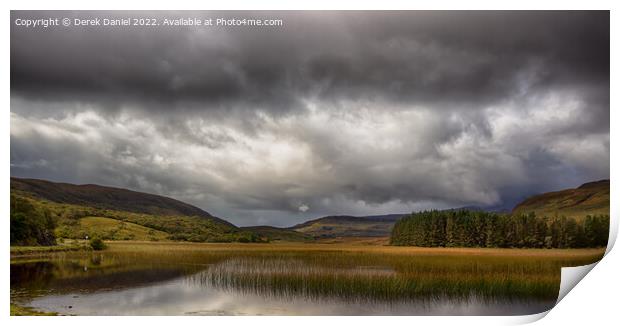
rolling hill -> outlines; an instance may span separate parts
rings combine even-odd
[[[406,214],[390,214],[388,215],[366,216],[362,217],[348,216],[327,216],[305,222],[289,228],[291,230],[306,234],[318,239],[346,237],[385,237],[389,236],[396,221]]]
[[[583,218],[588,215],[610,215],[610,180],[602,180],[583,184],[577,188],[545,193],[533,196],[526,199],[517,205],[512,211],[513,214],[525,214],[533,212],[538,216],[564,216],[579,219]]]
[[[197,216],[204,217],[233,227],[231,223],[213,216],[207,212],[199,208],[171,198],[119,188],[109,187],[91,184],[77,185],[66,183],[58,183],[37,179],[26,179],[11,177],[11,190],[23,191],[39,198],[52,202],[115,210],[153,215],[184,216]]]
[[[276,241],[299,242],[308,242],[313,240],[313,237],[309,235],[289,229],[270,226],[251,226],[247,227],[241,227],[242,230],[248,231],[258,235],[259,237],[267,239],[270,241]]]
[[[202,242],[224,242],[237,241],[250,242],[260,240],[258,236],[247,230],[243,230],[196,207],[171,198],[124,189],[94,185],[77,185],[65,183],[57,183],[43,180],[11,178],[11,203],[12,229],[14,213],[16,218],[22,208],[32,207],[31,211],[46,212],[55,219],[56,227],[54,231],[57,237],[68,238],[100,237],[104,239],[123,240],[180,240]],[[26,219],[32,214],[23,212]]]

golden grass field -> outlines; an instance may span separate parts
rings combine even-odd
[[[380,244],[374,244],[372,238],[357,238],[347,241],[343,239],[314,243],[283,242],[275,243],[202,243],[180,242],[122,241],[106,241],[110,248],[111,252],[137,251],[154,252],[184,252],[188,251],[199,252],[246,251],[255,252],[259,251],[272,252],[282,251],[305,252],[337,251],[348,252],[360,252],[382,254],[407,255],[454,255],[509,256],[544,257],[578,258],[589,257],[601,257],[606,248],[570,249],[517,249],[495,248],[436,248],[393,246],[383,245],[385,240],[381,238],[373,240]]]

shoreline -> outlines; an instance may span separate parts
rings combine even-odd
[[[69,245],[42,246],[10,246],[10,258],[34,257],[54,253],[66,252],[87,251],[91,251],[91,248],[85,244],[73,244]]]
[[[34,309],[34,308],[18,304],[11,302],[10,305],[10,316],[59,316],[60,314],[56,312],[45,312]]]

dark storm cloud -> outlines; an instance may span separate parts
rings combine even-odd
[[[188,17],[212,18],[223,17],[283,19],[283,27],[52,28],[35,30],[11,25],[11,175],[46,178],[60,181],[101,183],[166,194],[198,205],[238,224],[266,223],[286,226],[314,215],[389,213],[423,208],[478,204],[508,206],[527,195],[609,177],[609,12],[152,12],[139,14],[160,19]],[[12,18],[63,17],[132,17],[134,12],[12,12]]]
[[[326,98],[383,98],[394,101],[456,103],[466,106],[500,99],[513,94],[524,70],[535,69],[529,87],[571,86],[585,82],[606,85],[609,68],[609,21],[607,12],[483,12],[382,12],[292,13],[288,12],[260,13],[247,12],[231,14],[210,13],[194,14],[175,14],[153,13],[157,18],[197,16],[202,17],[238,16],[281,18],[285,23],[284,27],[258,28],[127,28],[123,29],[78,27],[49,29],[27,29],[12,25],[11,52],[11,77],[13,94],[34,97],[92,100],[119,105],[127,101],[150,107],[180,103],[200,109],[224,107],[228,108],[250,103],[266,111],[298,108],[299,99],[309,95]],[[101,17],[132,16],[118,13],[70,13],[56,12],[53,17]],[[34,14],[14,12],[13,18]]]

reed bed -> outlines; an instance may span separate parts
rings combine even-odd
[[[489,267],[482,269],[466,265],[454,266],[448,270],[432,266],[432,262],[421,262],[414,268],[399,272],[396,268],[382,265],[333,268],[297,260],[277,258],[233,258],[210,267],[205,271],[193,276],[194,281],[227,290],[244,292],[268,296],[299,296],[310,299],[336,298],[351,301],[373,301],[434,300],[444,299],[465,300],[470,297],[505,300],[535,298],[540,299],[553,299],[557,295],[559,280],[554,273],[546,273],[538,268],[530,270],[518,270],[512,273],[504,269],[494,270]],[[380,261],[374,263],[386,263]]]
[[[542,249],[428,248],[409,248],[382,246],[330,244],[166,244],[118,243],[112,244],[110,253],[135,260],[151,260],[154,254],[158,261],[172,261],[190,266],[204,266],[204,270],[192,276],[194,281],[230,291],[238,291],[270,296],[300,296],[311,299],[330,297],[349,300],[365,300],[390,301],[408,299],[426,299],[430,300],[450,298],[461,300],[471,297],[508,300],[533,298],[544,299],[556,299],[559,289],[561,267],[588,264],[601,259],[603,249],[566,250]]]
[[[410,248],[366,245],[330,244],[222,244],[111,242],[108,250],[104,251],[100,265],[118,268],[135,266],[159,268],[163,265],[171,265],[188,270],[188,281],[224,290],[273,297],[285,297],[295,296],[313,300],[336,299],[350,301],[392,302],[406,300],[426,301],[441,300],[468,300],[473,297],[482,300],[555,300],[559,290],[561,267],[589,264],[602,258],[603,249],[550,249]],[[73,260],[89,253],[55,253],[57,259]]]

